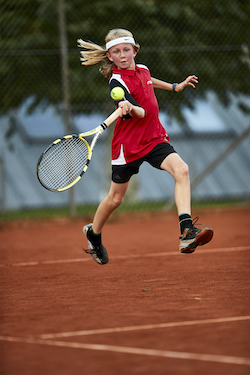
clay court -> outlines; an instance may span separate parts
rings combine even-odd
[[[1,222],[1,375],[92,375],[169,374],[173,375],[250,374],[250,313],[249,309],[250,207],[194,210],[193,216],[200,216],[201,223],[213,226],[215,234],[212,241],[192,254],[180,254],[178,250],[179,231],[175,212],[166,212],[115,214],[106,226],[103,235],[103,241],[109,252],[110,262],[104,266],[99,265],[83,252],[81,245],[87,248],[87,243],[81,232],[83,224],[91,218],[37,220]]]

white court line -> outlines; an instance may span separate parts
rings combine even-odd
[[[7,264],[1,264],[0,267],[4,267],[9,266],[13,267],[32,266],[44,265],[57,264],[84,262],[92,261],[91,257],[86,258],[64,259],[54,260],[38,261],[26,262],[22,262]],[[210,249],[203,249],[195,253],[200,255],[210,253],[230,252],[243,251],[250,250],[250,246],[243,246],[241,247],[220,248]],[[143,258],[149,257],[170,256],[187,256],[187,254],[181,254],[177,250],[172,252],[168,252],[154,253],[154,252],[146,254],[144,252]],[[113,256],[112,260],[120,259],[141,258],[142,254],[129,254],[131,255]]]
[[[143,325],[120,327],[109,328],[90,330],[86,330],[70,332],[65,332],[39,335],[38,337],[42,339],[46,339],[63,338],[77,336],[84,336],[96,334],[114,333],[119,332],[124,332],[140,330],[149,330],[153,329],[166,328],[187,326],[216,323],[222,323],[240,321],[250,320],[250,315],[248,316],[229,317],[221,318],[210,319],[187,321],[177,322],[163,323]]]
[[[75,258],[73,259],[66,259],[52,260],[40,261],[24,262],[14,263],[5,265],[1,265],[1,267],[8,266],[15,267],[30,266],[34,266],[50,264],[58,264],[71,263],[84,262],[92,260],[92,258]]]
[[[156,356],[160,357],[181,359],[202,361],[211,362],[215,362],[238,365],[246,365],[250,366],[250,358],[228,356],[220,355],[215,355],[195,353],[182,352],[159,350],[142,348],[128,347],[109,345],[92,344],[71,342],[58,341],[37,339],[33,338],[24,338],[4,336],[0,336],[0,340],[11,342],[17,342],[31,344],[38,344],[50,346],[73,348],[74,349],[80,349],[100,351],[105,351],[122,353],[133,354],[148,356]]]

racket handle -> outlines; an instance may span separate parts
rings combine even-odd
[[[108,127],[119,117],[122,115],[122,108],[119,107],[119,108],[114,111],[104,122],[104,124]]]

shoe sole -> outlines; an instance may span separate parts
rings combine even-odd
[[[197,246],[202,246],[209,242],[212,239],[213,235],[213,228],[210,227],[206,227],[196,236],[195,241],[185,248],[180,249],[180,252],[183,253],[190,253],[194,252]]]
[[[107,263],[108,263],[109,260],[108,255],[106,250],[105,248],[106,253],[105,258],[107,258],[103,261],[95,254],[88,253],[90,254],[90,255],[98,264],[103,265]],[[92,227],[92,223],[88,224],[86,224],[83,228],[83,232],[87,239],[90,250],[91,250],[92,245],[90,241],[89,241],[87,237],[87,233],[88,229]]]

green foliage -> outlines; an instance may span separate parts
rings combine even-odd
[[[174,2],[170,0],[120,0],[116,2],[109,0],[65,0],[65,5],[69,54],[71,100],[74,113],[105,108],[111,104],[107,82],[99,73],[98,66],[81,67],[79,57],[79,50],[76,44],[79,37],[103,45],[105,36],[110,29],[119,27],[131,30],[141,48],[136,60],[149,66],[152,76],[171,82],[181,81],[191,74],[198,74],[200,82],[197,90],[187,89],[178,96],[157,91],[160,107],[172,115],[183,121],[180,109],[184,106],[192,107],[195,99],[204,98],[207,91],[215,91],[221,102],[228,105],[231,93],[238,94],[249,94],[250,90],[249,70],[250,66],[249,48],[250,22],[250,8],[248,0],[212,0],[208,1],[192,0],[181,0]],[[0,73],[2,94],[0,100],[1,114],[5,113],[20,106],[29,97],[33,98],[33,109],[41,102],[58,105],[62,102],[60,55],[60,43],[58,21],[58,0],[3,0],[1,4],[0,22],[1,26],[1,54]]]

